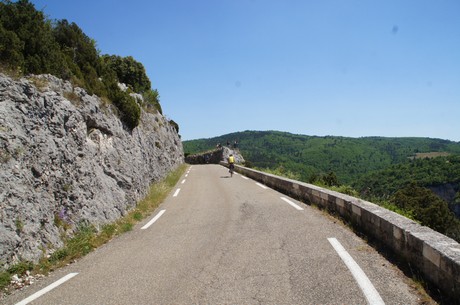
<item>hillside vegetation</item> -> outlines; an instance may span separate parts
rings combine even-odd
[[[324,137],[298,135],[275,131],[245,131],[208,139],[201,139],[183,142],[185,153],[194,153],[212,148],[217,144],[237,141],[239,149],[247,161],[247,166],[255,167],[272,173],[334,189],[334,190],[363,198],[382,205],[387,208],[402,214],[453,238],[460,242],[460,155],[460,143],[440,139],[420,138],[392,138],[376,137],[352,138],[328,136]]]
[[[7,74],[19,76],[33,74],[51,74],[62,79],[71,81],[74,86],[83,87],[90,95],[94,94],[109,99],[119,110],[121,118],[128,128],[135,128],[139,123],[141,105],[147,110],[161,111],[158,91],[151,88],[151,82],[147,76],[143,65],[130,57],[122,57],[114,55],[101,55],[96,46],[96,41],[86,35],[76,23],[71,23],[66,20],[48,20],[42,11],[37,11],[32,3],[27,0],[21,0],[14,2],[7,0],[0,0],[0,70]],[[128,93],[140,93],[143,97],[143,105]],[[123,83],[129,86],[129,90],[124,91],[119,88],[118,83]]]
[[[184,141],[184,153],[195,153],[213,148],[218,143],[224,144],[228,141],[232,144],[236,140],[241,151],[246,160],[255,167],[274,169],[282,167],[286,170],[298,173],[302,181],[312,181],[316,175],[334,172],[341,184],[351,184],[357,181],[364,175],[377,170],[383,170],[392,165],[404,163],[419,153],[438,152],[460,154],[460,143],[440,139],[420,138],[393,138],[375,137],[353,138],[328,136],[324,137],[291,134],[285,132],[271,131],[246,131],[221,136],[213,138]]]

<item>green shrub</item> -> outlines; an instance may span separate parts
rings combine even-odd
[[[169,123],[173,126],[177,133],[179,133],[179,126],[175,121],[171,120],[169,120]]]
[[[133,228],[133,224],[129,222],[126,222],[122,224],[121,227],[121,231],[123,232],[127,232],[132,230]]]
[[[102,235],[110,239],[111,237],[115,235],[116,231],[116,225],[114,224],[107,224],[103,226],[102,229],[101,235]]]
[[[382,201],[378,202],[378,206],[379,205],[386,209],[394,212],[398,214],[406,217],[410,219],[418,222],[415,217],[413,211],[409,210],[403,209],[392,203],[388,201]]]
[[[130,56],[126,57],[122,57],[114,55],[104,55],[101,59],[104,65],[116,73],[119,82],[129,85],[133,91],[137,93],[141,93],[149,91],[151,87],[151,82],[146,74],[144,66],[140,63],[135,60]]]
[[[142,220],[143,216],[141,212],[136,211],[136,212],[133,213],[133,219],[137,221],[138,221]]]
[[[63,249],[59,249],[50,255],[49,259],[48,259],[50,263],[54,263],[59,261],[65,258],[69,255],[69,252],[67,248],[61,248]]]
[[[350,186],[346,185],[343,185],[339,186],[334,186],[330,187],[330,189],[337,192],[355,197],[359,197],[359,193]]]
[[[85,89],[90,95],[95,94],[101,97],[108,97],[119,110],[121,119],[128,128],[132,129],[139,125],[141,109],[137,102],[127,93],[121,91],[117,86],[118,82],[127,84],[133,92],[143,94],[145,110],[153,110],[162,113],[158,90],[151,90],[151,83],[142,64],[130,56],[124,57],[113,55],[100,55],[96,47],[96,41],[87,36],[76,23],[70,23],[65,19],[52,21],[48,20],[42,11],[37,11],[32,3],[27,0],[16,1],[0,0],[0,67],[15,74],[36,74],[49,73],[61,78],[72,81],[74,85]],[[78,97],[70,93],[66,97],[74,102],[79,101]],[[0,162],[7,163],[7,156],[0,155]]]
[[[33,269],[33,263],[32,263],[28,261],[22,261],[17,264],[10,267],[7,271],[11,274],[15,274],[22,275],[26,273],[26,271],[29,271]]]
[[[162,114],[162,109],[160,103],[160,98],[158,90],[154,89],[156,90],[149,90],[143,93],[143,96],[145,107],[147,111],[151,110],[155,110]]]
[[[138,126],[140,119],[141,112],[140,108],[135,99],[128,94],[122,91],[118,88],[117,84],[111,83],[109,90],[110,94],[109,97],[115,105],[120,111],[121,119],[126,125],[128,128],[133,129]]]
[[[397,191],[391,198],[391,202],[402,210],[407,211],[414,215],[414,218],[422,224],[431,228],[443,234],[448,235],[452,232],[456,232],[460,231],[460,227],[458,221],[455,217],[454,213],[449,210],[447,202],[436,196],[434,192],[429,189],[419,186],[412,182],[411,184]]]
[[[298,174],[286,169],[283,165],[279,165],[278,167],[274,169],[266,168],[262,169],[256,168],[255,169],[271,174],[283,177],[294,180],[300,180],[300,176]]]
[[[76,258],[85,255],[91,251],[94,247],[93,243],[92,243],[95,236],[96,231],[93,226],[81,225],[76,235],[67,242],[66,246],[68,254],[71,258]]]
[[[8,272],[0,272],[0,289],[2,289],[7,286],[8,286],[11,280],[11,274]]]

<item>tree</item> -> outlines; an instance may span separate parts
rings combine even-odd
[[[143,93],[149,91],[151,88],[151,84],[149,79],[146,74],[144,66],[140,63],[135,60],[130,56],[126,57],[122,57],[114,55],[103,55],[102,60],[106,66],[115,72],[119,81],[120,82],[129,85],[134,92],[139,93]]]
[[[102,70],[98,52],[96,48],[96,42],[90,38],[74,23],[69,23],[66,19],[62,20],[56,21],[53,30],[53,34],[56,41],[59,45],[62,53],[65,58],[67,64],[71,71],[73,76],[79,80],[83,81],[85,87],[90,93],[96,93],[100,95],[103,92],[102,83],[99,79]]]
[[[118,82],[127,83],[134,92],[143,94],[147,105],[161,112],[161,107],[159,103],[159,94],[157,90],[151,90],[151,84],[143,65],[132,58],[106,55],[101,57],[96,47],[96,42],[90,38],[74,23],[70,23],[65,19],[52,22],[46,19],[43,12],[36,10],[33,4],[26,0],[21,0],[14,2],[7,0],[0,0],[0,65],[27,74],[36,74],[49,73],[64,79],[71,79],[74,85],[85,88],[88,93],[109,97],[119,110],[121,119],[128,128],[134,128],[139,124],[141,111],[138,102],[126,92],[121,91],[118,87]]]
[[[411,212],[415,219],[423,225],[427,226],[443,234],[449,234],[449,232],[458,232],[458,224],[453,213],[449,209],[447,203],[434,194],[431,190],[418,186],[414,183],[411,184],[397,191],[391,199],[391,202],[402,209]]]
[[[6,30],[0,22],[0,62],[7,67],[11,69],[16,69],[22,67],[24,63],[24,59],[23,54],[24,44],[13,31]],[[2,8],[3,3],[0,3],[0,12]]]
[[[27,0],[20,0],[16,2],[6,1],[2,1],[0,13],[0,22],[2,26],[2,44],[0,48],[4,50],[11,45],[3,45],[5,43],[12,42],[12,50],[9,55],[4,51],[2,53],[2,61],[4,62],[12,58],[24,73],[50,73],[61,76],[64,71],[66,66],[58,44],[56,42],[53,37],[51,23],[46,20],[42,12],[35,10],[35,6]],[[19,54],[22,53],[22,59]]]

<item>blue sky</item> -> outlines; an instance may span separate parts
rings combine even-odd
[[[144,65],[153,87],[159,91],[164,114],[178,123],[183,140],[207,138],[243,130],[276,130],[308,135],[326,135],[355,137],[370,136],[403,137],[407,136],[428,137],[460,141],[460,1],[456,0],[240,0],[150,0],[119,1],[115,0],[32,0],[38,10],[43,10],[49,19],[66,19],[79,25],[85,33],[96,41],[101,54],[132,56]]]

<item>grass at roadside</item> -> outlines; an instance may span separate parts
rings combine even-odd
[[[113,223],[104,225],[99,231],[93,226],[84,225],[79,227],[77,231],[73,237],[64,241],[64,247],[57,250],[49,256],[44,257],[35,265],[29,262],[21,262],[0,273],[0,291],[5,291],[10,284],[12,276],[16,274],[19,276],[24,275],[28,271],[34,274],[45,274],[53,270],[66,265],[87,254],[96,248],[106,243],[116,236],[131,230],[135,224],[151,214],[165,199],[185,171],[188,165],[183,164],[176,170],[172,172],[162,181],[152,184],[148,193],[145,198],[138,203],[126,216]]]

